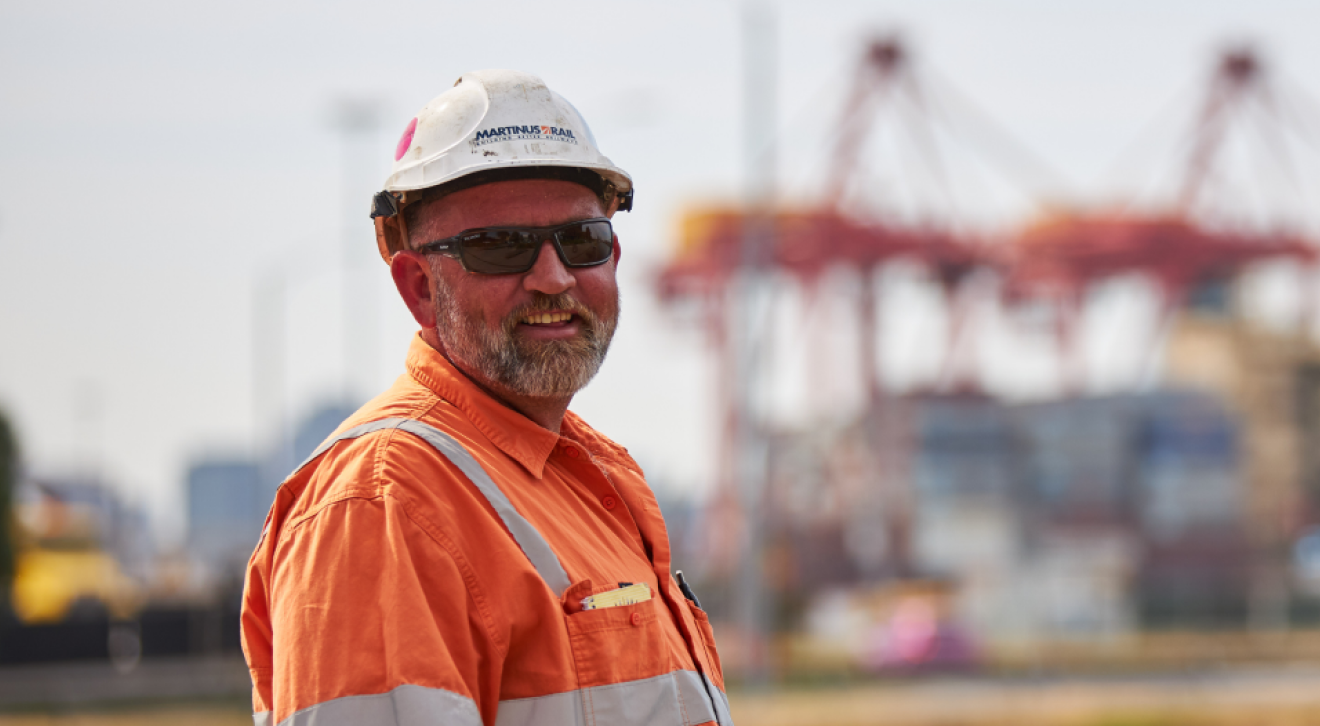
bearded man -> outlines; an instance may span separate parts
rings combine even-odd
[[[610,224],[615,212],[632,208],[632,179],[603,156],[577,110],[533,76],[508,70],[467,73],[408,124],[384,191],[372,201],[378,241],[401,297],[421,328],[406,358],[406,375],[348,419],[280,488],[248,570],[242,620],[243,647],[252,676],[256,724],[522,725],[731,723],[710,625],[685,582],[671,575],[669,544],[660,509],[629,453],[566,410],[574,394],[589,382],[604,359],[620,313],[616,274],[622,247]]]

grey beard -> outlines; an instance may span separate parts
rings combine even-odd
[[[481,321],[466,315],[455,302],[451,288],[436,274],[437,335],[451,356],[470,366],[482,377],[521,396],[540,398],[571,396],[586,386],[598,371],[604,360],[617,325],[619,307],[617,297],[613,308],[599,317],[568,294],[548,295],[537,293],[533,303],[509,314],[498,330],[488,329]],[[550,310],[570,311],[582,321],[582,335],[571,340],[531,341],[516,335],[516,327],[521,318],[533,312]]]

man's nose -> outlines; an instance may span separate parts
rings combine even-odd
[[[542,244],[533,267],[524,276],[523,284],[525,289],[554,295],[564,292],[575,286],[576,280],[560,259],[553,244],[549,239]]]

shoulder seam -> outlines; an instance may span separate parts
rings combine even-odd
[[[332,506],[351,500],[365,500],[380,499],[385,496],[384,492],[365,487],[356,487],[350,486],[341,491],[338,496],[320,503],[313,509],[302,514],[295,519],[287,522],[280,530],[280,536],[277,542],[282,543],[286,542],[290,534],[308,522],[318,517],[320,513]]]

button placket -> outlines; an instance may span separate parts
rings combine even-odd
[[[623,494],[616,485],[612,476],[595,456],[589,451],[570,439],[564,438],[556,447],[563,457],[559,464],[575,475],[598,505],[608,512],[611,516],[636,532],[641,542],[642,549],[646,551],[646,544],[639,524],[628,507],[624,505]],[[649,560],[649,550],[645,553]]]

